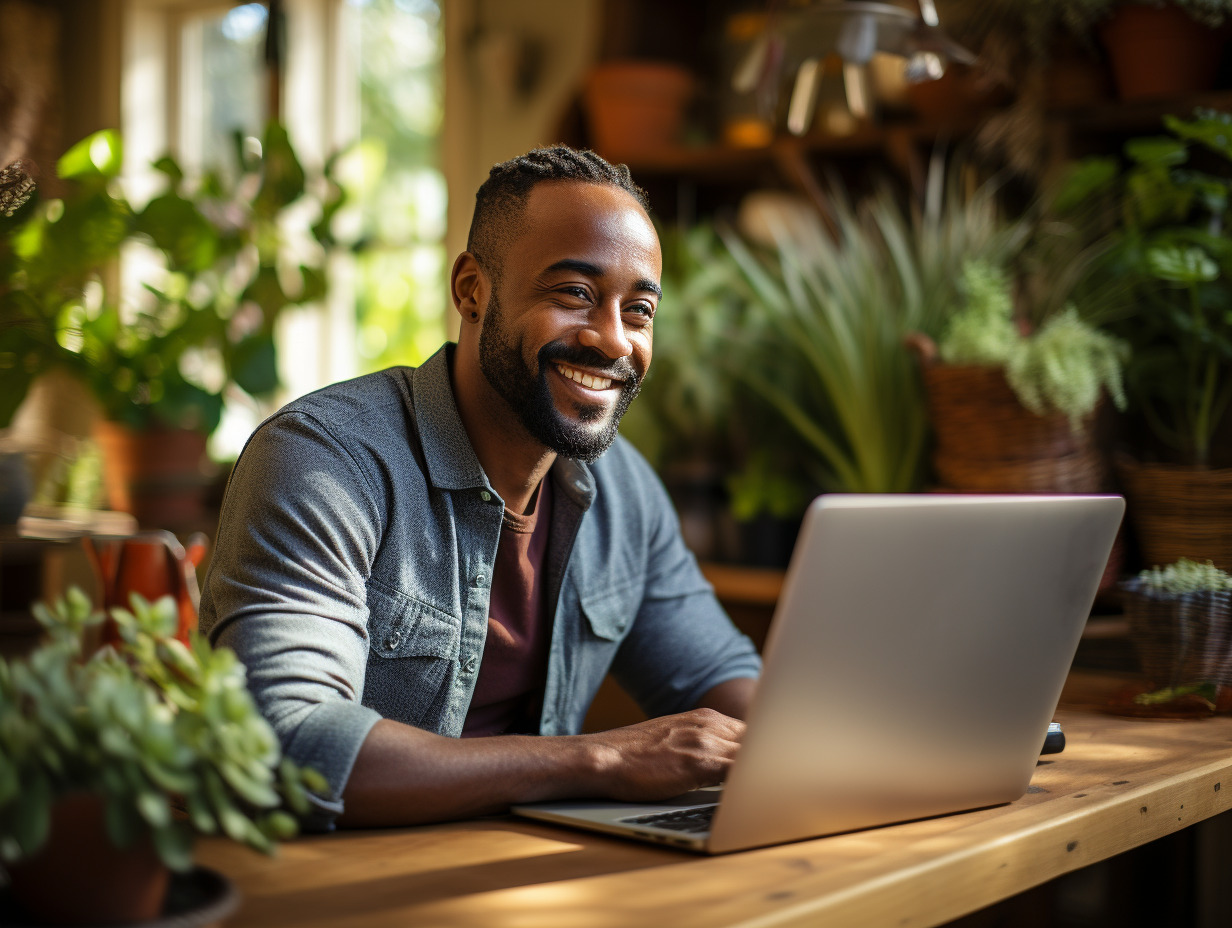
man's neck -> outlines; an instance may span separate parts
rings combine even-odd
[[[529,509],[539,486],[556,459],[556,454],[529,435],[505,399],[492,389],[478,369],[477,359],[464,357],[460,345],[450,369],[450,376],[458,412],[472,447],[492,487],[504,502],[507,510],[521,515]],[[458,367],[474,364],[474,368],[459,376]]]

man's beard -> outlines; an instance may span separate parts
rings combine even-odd
[[[595,349],[582,347],[571,348],[559,340],[544,345],[538,352],[538,374],[529,369],[521,352],[505,330],[497,296],[493,291],[478,343],[480,368],[489,383],[506,401],[530,435],[557,454],[589,463],[597,459],[614,441],[621,418],[639,391],[641,380],[628,358],[612,360]],[[597,404],[578,406],[578,422],[568,418],[557,409],[547,380],[548,372],[555,363],[585,368],[591,372],[623,382],[619,396],[605,423],[594,425],[605,415],[605,407]]]

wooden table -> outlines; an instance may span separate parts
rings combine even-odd
[[[1042,759],[1027,796],[1007,806],[712,858],[501,817],[433,827],[345,832],[305,838],[284,845],[279,858],[271,860],[218,839],[202,841],[198,860],[232,877],[245,899],[231,926],[525,926],[529,928],[632,926],[799,926],[938,925],[1072,871],[1159,838],[1224,811],[1232,804],[1232,717],[1186,722],[1122,719],[1098,711],[1115,680],[1074,673],[1057,716],[1068,735],[1065,753]]]

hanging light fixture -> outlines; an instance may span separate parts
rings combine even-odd
[[[919,0],[919,15],[887,3],[846,0],[842,2],[825,2],[784,13],[774,14],[733,73],[732,85],[737,92],[756,93],[764,108],[770,109],[783,74],[795,73],[786,126],[795,135],[804,135],[811,125],[821,83],[824,60],[833,53],[841,57],[845,96],[848,108],[854,117],[868,116],[870,95],[867,67],[876,51],[905,58],[905,77],[910,84],[940,78],[949,62],[972,64],[976,56],[942,32],[933,0]]]

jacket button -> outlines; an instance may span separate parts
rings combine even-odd
[[[485,572],[481,570],[475,574],[473,582],[476,587],[483,586],[487,580],[487,576]]]
[[[401,634],[395,630],[388,635],[387,636],[384,643],[386,649],[391,651],[397,648],[401,641]]]
[[[491,501],[492,497],[491,493],[486,490],[482,490],[480,494],[481,498],[485,503]]]
[[[462,663],[462,669],[464,673],[469,674],[473,673],[475,671],[477,663],[475,656],[472,655],[465,658]]]

